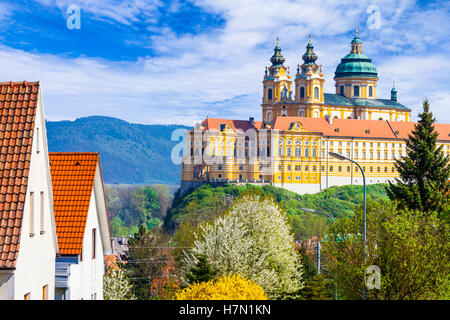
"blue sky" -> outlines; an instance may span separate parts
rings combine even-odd
[[[450,3],[442,1],[335,1],[191,0],[158,1],[136,0],[125,1],[101,0],[44,0],[0,1],[0,45],[1,81],[40,80],[42,84],[46,115],[49,120],[66,120],[91,115],[107,115],[138,123],[175,123],[191,125],[207,116],[242,119],[252,116],[259,120],[264,68],[269,65],[276,37],[280,37],[280,47],[293,74],[301,59],[309,34],[324,70],[326,92],[334,92],[334,71],[341,58],[349,52],[354,29],[358,26],[364,52],[372,59],[379,72],[378,98],[388,98],[394,79],[398,91],[399,101],[412,109],[415,118],[425,97],[429,99],[438,122],[450,122],[449,102],[450,98]],[[81,29],[69,30],[66,25],[67,9],[71,5],[78,5],[81,15]],[[373,12],[370,8],[379,8],[380,28],[369,27]]]

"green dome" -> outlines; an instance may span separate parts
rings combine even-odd
[[[274,53],[270,60],[272,62],[272,66],[274,67],[278,67],[283,66],[284,61],[285,63],[285,59],[282,55],[281,52],[281,48],[279,47],[278,38],[277,39],[277,43],[274,49]]]
[[[358,36],[356,35],[352,41],[351,43],[353,44],[362,43]]]
[[[365,55],[361,53],[350,53],[341,59],[341,63],[337,67],[335,73],[335,78],[357,77],[372,78],[378,79],[376,67],[372,63],[370,58]]]

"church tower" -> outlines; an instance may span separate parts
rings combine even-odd
[[[292,82],[289,70],[289,67],[284,66],[285,59],[281,53],[281,49],[279,46],[279,40],[277,37],[277,43],[274,49],[274,53],[270,60],[272,64],[269,68],[266,67],[263,83],[263,102],[262,100],[263,121],[271,122],[278,116],[287,116],[292,114],[294,108],[291,88]]]
[[[376,68],[372,63],[371,59],[364,55],[362,49],[362,43],[358,36],[358,32],[356,29],[356,34],[351,43],[351,49],[350,53],[341,59],[341,63],[337,67],[334,79],[336,83],[336,94],[344,96],[348,98],[367,99],[376,99],[376,90],[378,77]]]
[[[314,48],[311,42],[311,36],[309,36],[309,40],[306,47],[306,51],[302,58],[304,62],[301,66],[298,64],[295,82],[296,94],[295,92],[297,109],[295,116],[308,117],[323,117],[324,93],[324,82],[325,82],[321,67],[315,63],[318,58],[313,49]]]

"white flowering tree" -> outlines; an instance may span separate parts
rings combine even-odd
[[[187,276],[198,263],[198,257],[204,256],[212,268],[217,271],[217,275],[236,273],[247,278],[261,286],[270,298],[281,298],[288,295],[293,295],[303,287],[302,274],[302,267],[294,245],[294,240],[286,215],[273,198],[263,198],[257,195],[246,194],[236,200],[230,210],[223,216],[216,218],[213,223],[203,225],[196,237],[193,249],[186,253],[183,262],[182,274],[184,282],[188,283]]]
[[[136,298],[132,292],[132,286],[126,276],[123,270],[119,268],[110,268],[104,276],[103,283],[103,292],[105,300],[135,300]]]

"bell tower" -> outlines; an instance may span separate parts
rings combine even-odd
[[[294,102],[291,89],[292,83],[289,68],[284,66],[285,59],[281,53],[281,49],[279,45],[279,40],[277,37],[277,43],[274,49],[274,53],[270,60],[272,64],[269,68],[266,67],[263,83],[263,90],[262,109],[263,113],[262,117],[263,121],[271,122],[278,116],[286,116],[291,115]]]
[[[304,62],[301,66],[298,64],[295,82],[295,93],[297,108],[297,114],[294,116],[310,117],[314,117],[318,118],[323,116],[324,92],[324,83],[325,81],[321,66],[317,65],[315,62],[318,58],[313,49],[314,48],[311,42],[311,36],[309,36],[309,40],[302,58]]]

